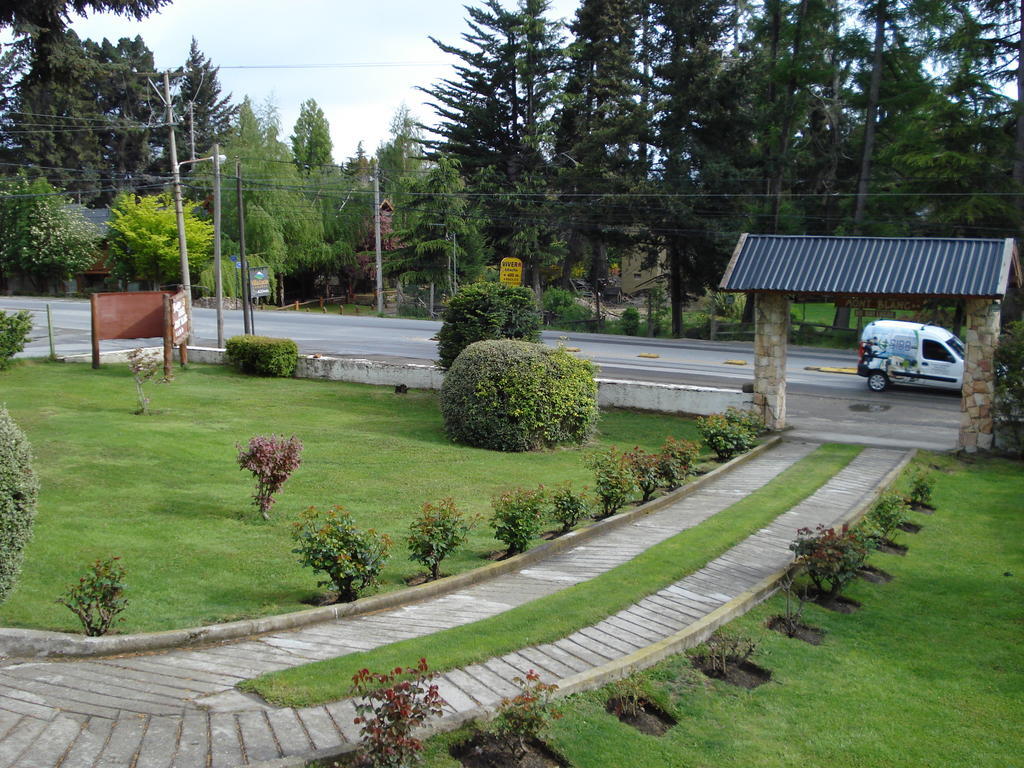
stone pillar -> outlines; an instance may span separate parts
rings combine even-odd
[[[786,405],[786,392],[785,371],[790,323],[790,301],[785,295],[757,293],[756,297],[755,316],[755,365],[754,404],[763,416],[766,426],[773,431],[785,427]]]
[[[971,453],[981,450],[990,450],[993,446],[993,417],[992,410],[995,386],[993,358],[999,335],[1001,308],[1000,302],[990,299],[965,299],[966,327],[966,354],[964,369],[958,447]]]

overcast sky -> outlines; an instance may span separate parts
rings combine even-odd
[[[354,154],[360,140],[369,153],[387,138],[390,121],[397,108],[404,102],[418,119],[429,124],[434,117],[415,86],[426,86],[452,74],[451,61],[428,40],[429,35],[448,43],[461,43],[460,35],[467,30],[463,0],[385,0],[371,3],[342,0],[178,0],[139,23],[104,14],[73,22],[73,27],[80,37],[97,40],[141,36],[155,55],[158,69],[177,68],[185,62],[193,35],[203,53],[218,67],[221,87],[239,103],[246,94],[257,104],[272,96],[280,112],[283,140],[291,135],[302,100],[315,98],[329,121],[337,163]],[[570,19],[579,0],[552,0],[552,17]]]

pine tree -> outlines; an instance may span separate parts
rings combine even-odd
[[[309,99],[303,102],[290,140],[294,161],[301,174],[306,175],[333,162],[332,153],[333,149],[329,124],[322,110],[314,99]]]
[[[189,53],[178,86],[183,114],[181,119],[190,150],[193,145],[197,154],[205,155],[215,142],[223,142],[230,133],[232,123],[238,112],[238,106],[231,104],[231,94],[223,96],[218,74],[219,68],[213,66],[210,58],[204,56],[198,46],[197,39],[192,37]]]
[[[456,77],[425,89],[440,120],[435,132],[438,138],[426,142],[430,150],[458,159],[471,186],[488,195],[481,211],[489,222],[488,235],[499,257],[518,256],[527,265],[535,290],[540,289],[540,269],[553,254],[554,224],[545,203],[551,187],[549,159],[546,153],[551,144],[553,108],[561,86],[562,55],[558,25],[544,17],[548,10],[547,0],[521,0],[514,10],[505,9],[499,0],[486,0],[481,7],[467,7],[469,32],[463,34],[464,49],[431,39],[441,50],[460,59]]]
[[[563,192],[568,248],[562,267],[562,283],[566,284],[574,266],[582,257],[583,243],[588,240],[592,249],[591,277],[594,285],[608,276],[608,244],[626,244],[631,240],[622,233],[628,218],[624,217],[621,194],[633,188],[645,173],[645,158],[639,157],[638,148],[648,142],[648,122],[641,96],[642,75],[636,55],[640,44],[641,4],[638,0],[584,0],[570,28],[574,38],[568,49],[568,77],[557,121],[555,164],[560,167],[559,184]]]

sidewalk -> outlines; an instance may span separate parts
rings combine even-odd
[[[302,758],[342,750],[356,738],[353,706],[348,700],[306,709],[276,709],[233,688],[238,681],[263,673],[426,634],[490,616],[609,570],[654,544],[695,525],[765,484],[815,448],[814,444],[785,442],[671,505],[619,529],[525,569],[421,603],[201,649],[181,649],[147,655],[69,661],[16,663],[0,666],[0,768],[8,766],[236,766],[294,756],[280,765],[303,765]],[[788,544],[799,526],[836,523],[852,513],[909,456],[902,451],[869,448],[810,498],[699,571],[611,617],[553,644],[526,649],[443,675],[438,681],[450,710],[449,719],[458,720],[491,706],[516,691],[509,680],[533,668],[568,691],[588,687],[628,666],[672,653],[754,603],[770,588],[771,578],[791,560]]]

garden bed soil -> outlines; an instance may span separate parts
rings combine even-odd
[[[632,727],[648,735],[657,736],[662,736],[678,722],[672,716],[665,712],[655,703],[645,698],[641,698],[637,703],[638,707],[636,712],[628,711],[633,708],[624,708],[621,697],[611,697],[606,704],[606,710],[617,717],[619,721]]]
[[[848,614],[852,614],[861,608],[862,604],[858,601],[841,595],[833,597],[819,594],[814,597],[814,602],[818,605],[828,610],[839,613]]]
[[[894,576],[883,570],[870,565],[866,565],[857,570],[859,577],[872,583],[887,583],[893,580]]]
[[[489,733],[479,732],[468,740],[452,746],[449,753],[465,768],[569,768],[569,763],[546,746],[543,742],[531,740],[527,743],[525,755],[519,756],[512,754],[504,741]]]
[[[911,502],[910,507],[913,511],[928,515],[934,514],[935,510],[935,507],[929,504],[919,503],[915,503]]]
[[[922,528],[922,526],[911,522],[903,522],[898,527],[901,531],[913,534],[917,534]]]
[[[887,539],[883,539],[878,546],[877,551],[892,555],[905,556],[907,553],[909,547],[895,543]]]
[[[786,621],[782,615],[776,615],[769,618],[767,624],[768,628],[792,638],[797,639],[815,646],[821,645],[825,636],[825,630],[800,622],[796,624],[792,633],[788,630]]]
[[[695,667],[707,677],[721,681],[750,690],[771,681],[771,671],[749,661],[744,661],[737,663],[731,662],[726,665],[724,673],[721,669],[712,666],[708,657],[696,656],[692,660]]]

